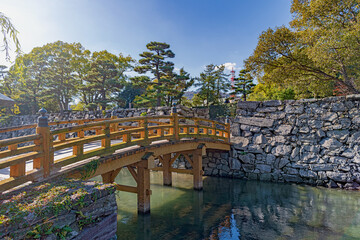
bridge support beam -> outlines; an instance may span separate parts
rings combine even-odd
[[[115,170],[114,170],[107,173],[101,174],[103,181],[103,183],[112,183],[114,182],[116,177],[119,173],[122,168],[120,168]]]
[[[170,186],[172,186],[172,172],[170,171],[171,167],[171,154],[166,154],[162,156],[163,173],[163,185]]]
[[[202,148],[195,150],[193,156],[193,181],[194,189],[197,190],[201,191],[203,188],[203,180],[202,175],[203,177],[202,162]]]
[[[141,214],[146,214],[150,213],[150,196],[152,192],[151,193],[150,186],[150,169],[146,166],[148,166],[148,164],[147,160],[143,160],[141,163],[137,164],[137,179],[138,179],[137,183],[138,213]]]

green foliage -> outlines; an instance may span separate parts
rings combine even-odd
[[[122,107],[125,108],[129,107],[129,104],[134,102],[135,98],[138,96],[142,95],[145,91],[145,89],[139,86],[134,83],[136,78],[137,77],[131,79],[134,81],[124,83],[126,84],[125,85],[125,86],[121,92],[117,93],[115,97],[113,99],[114,102],[116,102],[118,107]]]
[[[209,106],[209,111],[210,119],[217,119],[221,118],[223,119],[226,117],[235,117],[236,115],[236,103],[227,103],[229,104],[213,105]]]
[[[259,38],[258,44],[252,55],[245,61],[246,69],[256,76],[259,82],[265,84],[275,84],[279,87],[291,88],[295,91],[296,97],[305,96],[315,97],[332,95],[335,88],[339,94],[359,93],[360,70],[359,66],[360,42],[360,31],[359,2],[355,0],[344,1],[330,0],[293,0],[291,8],[293,19],[290,23],[291,28],[281,27],[264,31]]]
[[[4,92],[19,103],[20,111],[25,114],[30,113],[34,114],[38,111],[40,107],[45,107],[50,111],[61,111],[68,110],[69,104],[77,93],[80,82],[78,73],[77,62],[86,51],[79,43],[70,44],[59,41],[56,42],[47,44],[42,47],[35,48],[29,53],[18,57],[3,80],[1,85]]]
[[[95,159],[86,164],[81,170],[81,179],[86,180],[84,179],[88,179],[93,173],[95,173],[99,165],[100,164],[98,159]]]
[[[41,107],[45,107],[48,111],[53,112],[58,111],[62,112],[69,109],[69,105],[76,97],[80,97],[81,103],[79,106],[94,110],[99,104],[104,111],[110,102],[114,102],[114,96],[121,92],[126,79],[125,71],[131,69],[132,58],[129,56],[115,55],[105,51],[95,52],[92,54],[78,43],[67,43],[59,41],[34,48],[30,53],[17,57],[13,65],[7,73],[4,68],[0,66],[0,71],[3,77],[0,83],[0,90],[15,100],[19,105],[21,113],[26,114],[35,114]]]
[[[100,104],[102,110],[105,110],[107,105],[111,102],[111,99],[114,95],[119,93],[126,83],[126,77],[123,73],[131,68],[131,64],[133,60],[130,56],[126,57],[121,55],[117,56],[108,52],[106,51],[94,52],[91,58],[89,61],[90,65],[89,71],[86,72],[82,88],[82,99],[85,104],[96,103]]]
[[[193,96],[193,104],[196,106],[202,106],[217,105],[223,103],[223,95],[227,92],[230,87],[230,83],[228,79],[228,75],[224,73],[225,68],[226,67],[222,65],[218,66],[211,64],[207,65],[205,71],[201,73],[199,78],[196,79],[195,86],[198,86],[199,92]]]
[[[146,91],[143,95],[139,96],[135,99],[138,104],[149,106],[161,106],[162,100],[166,95],[166,83],[170,82],[169,76],[173,71],[174,63],[165,60],[168,58],[174,58],[175,54],[169,49],[170,45],[166,43],[156,42],[149,42],[146,46],[149,51],[146,51],[140,54],[141,59],[139,61],[139,65],[134,68],[135,71],[142,74],[149,72],[154,76],[152,80],[145,77],[135,79],[138,81],[138,85],[146,89]]]
[[[286,100],[295,99],[295,93],[293,89],[289,88],[284,88],[278,87],[274,84],[267,84],[267,85],[260,83],[253,88],[253,92],[249,95],[249,100],[251,101],[255,101],[276,100]]]
[[[247,99],[248,93],[249,95],[252,91],[255,84],[253,83],[253,79],[249,73],[245,70],[241,70],[239,74],[239,77],[234,79],[234,84],[232,88],[233,92],[230,94],[235,97],[240,94],[243,99],[243,101],[246,101]]]

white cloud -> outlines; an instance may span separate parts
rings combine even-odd
[[[231,71],[232,69],[236,70],[237,68],[236,67],[236,63],[232,63],[228,62],[221,65],[225,66],[225,69]]]

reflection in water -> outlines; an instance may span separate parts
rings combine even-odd
[[[261,239],[360,239],[360,193],[356,192],[335,190],[305,186],[225,179],[208,177],[204,179],[204,189],[202,193],[192,190],[192,175],[173,174],[173,187],[162,186],[162,173],[152,172],[151,177],[153,195],[151,197],[151,215],[143,216],[137,216],[136,195],[130,193],[118,192],[118,239]],[[127,170],[123,170],[115,180],[119,183],[136,185]]]

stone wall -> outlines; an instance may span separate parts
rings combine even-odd
[[[33,185],[10,194],[0,196],[0,219],[2,224],[0,226],[0,239],[70,239],[74,240],[87,239],[116,239],[117,223],[117,207],[115,193],[115,188],[109,184],[104,184],[86,181],[72,180],[64,181],[55,181],[48,183],[41,183]]]
[[[204,159],[204,169],[206,175],[224,176],[278,182],[292,182],[352,189],[359,189],[360,175],[360,95],[351,95],[344,97],[336,97],[321,99],[310,99],[291,101],[239,102],[236,117],[232,119],[231,129],[233,146],[229,157],[220,153],[209,152],[208,157]]]

